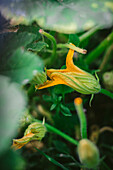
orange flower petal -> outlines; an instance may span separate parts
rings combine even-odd
[[[67,70],[71,72],[76,72],[84,74],[86,74],[85,71],[84,71],[76,66],[74,65],[73,60],[74,50],[70,49],[69,50],[69,51],[67,55],[66,62]],[[73,44],[72,43],[72,45],[73,45]]]
[[[10,147],[13,148],[15,150],[17,150],[21,148],[30,141],[30,139],[36,134],[30,133],[20,139],[13,139],[13,145]]]
[[[49,81],[50,80],[45,81],[47,82],[45,83],[42,85],[41,85],[38,87],[34,86],[38,89],[41,89],[46,88],[60,84],[64,84],[64,81],[63,81],[58,78],[58,80],[56,77],[54,81],[54,79]]]

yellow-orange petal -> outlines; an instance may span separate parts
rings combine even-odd
[[[66,69],[48,69],[47,71],[47,75],[49,78],[51,74],[55,72],[59,72],[64,73],[69,71]]]
[[[20,139],[13,139],[13,145],[10,147],[13,148],[15,150],[17,150],[21,148],[30,141],[30,139],[36,134],[30,133],[26,135]]]
[[[41,89],[46,88],[60,84],[62,84],[64,83],[60,80],[59,80],[55,79],[57,80],[51,80],[49,82],[49,80],[45,82],[47,83],[43,83],[45,84],[39,86],[38,88],[37,86],[37,89]]]
[[[85,72],[81,69],[74,65],[73,60],[74,50],[71,49],[70,48],[66,58],[66,66],[68,71],[73,72],[77,72],[85,74],[87,73]],[[74,46],[73,43],[72,45]]]

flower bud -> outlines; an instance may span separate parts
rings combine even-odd
[[[38,122],[33,122],[35,123],[30,124],[26,130],[23,137],[20,139],[13,139],[13,143],[12,148],[14,148],[16,150],[21,148],[30,141],[33,140],[39,140],[39,141],[45,136],[46,130],[45,126],[42,124]]]
[[[47,81],[47,77],[45,72],[36,72],[33,78],[32,83],[38,86],[43,84]]]
[[[78,145],[77,151],[78,151],[79,158],[82,164],[88,168],[94,168],[98,165],[99,161],[99,151],[95,144],[90,141],[91,140],[86,139],[82,139],[82,141],[81,139]]]
[[[43,124],[38,122],[33,122],[35,123],[30,124],[26,130],[24,134],[24,136],[25,136],[30,133],[36,134],[35,135],[35,137],[34,135],[32,139],[35,140],[40,140],[45,136],[46,130],[45,126]]]

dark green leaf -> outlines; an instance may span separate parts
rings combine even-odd
[[[34,72],[38,71],[42,71],[43,69],[43,63],[41,59],[36,55],[30,52],[26,52],[25,50],[20,48],[21,49],[18,49],[10,56],[3,58],[2,59],[0,65],[0,72],[2,75],[6,75],[10,77],[11,77],[12,80],[17,82],[19,83],[23,83],[23,81],[25,82],[27,80],[31,80],[33,76]]]
[[[73,114],[72,116],[65,116],[61,114],[55,114],[53,117],[54,122],[54,126],[58,129],[59,129],[67,134],[69,134],[71,136],[75,135],[75,125],[78,125],[79,124],[79,120],[78,119],[77,114]]]
[[[4,76],[0,76],[0,138],[1,136],[0,143],[0,154],[4,154],[2,153],[6,151],[5,150],[9,148],[11,143],[10,143],[12,139],[17,132],[17,129],[19,124],[19,120],[21,117],[23,115],[26,103],[26,101],[25,94],[21,90],[18,85],[10,82],[10,79]]]
[[[27,49],[32,51],[37,52],[41,51],[44,47],[48,47],[48,44],[44,42],[40,41],[39,42],[35,43],[37,42],[32,43],[28,45],[27,44]]]
[[[28,44],[31,43],[36,36],[37,35],[35,35],[31,33],[23,32],[21,33],[10,32],[6,33],[0,34],[0,56],[3,57],[1,58],[6,57],[14,51],[20,47],[24,47]],[[7,62],[7,59],[6,60]]]
[[[42,37],[41,36],[39,32],[39,30],[40,28],[34,25],[27,25],[29,26],[23,25],[19,25],[18,33],[19,32],[26,32],[31,33],[36,35],[36,40],[38,40]]]
[[[52,104],[50,109],[51,111],[54,110],[57,105],[56,104]]]
[[[75,46],[79,46],[79,41],[80,43],[79,37],[75,34],[71,34],[70,33],[68,42],[74,44]]]
[[[105,0],[100,1],[96,0],[79,0],[81,1],[73,0],[57,1],[49,0],[45,1],[45,0],[38,1],[40,0],[31,1],[33,0],[20,0],[16,1],[12,0],[1,0],[0,3],[0,9],[2,13],[7,19],[11,19],[11,23],[16,24],[18,25],[19,23],[24,24],[30,24],[34,21],[36,21],[39,25],[45,29],[55,30],[56,31],[64,33],[69,33],[67,34],[78,32],[89,29],[97,25],[101,26],[102,27],[108,27],[112,25],[113,23],[113,7],[112,9],[113,4],[112,0],[107,1]]]
[[[42,96],[44,101],[48,102],[52,102],[52,97],[47,95],[44,95]]]
[[[64,116],[72,116],[71,112],[70,112],[69,108],[68,108],[62,104],[59,106],[61,107],[61,111]]]
[[[74,91],[75,90],[67,86],[63,85],[58,85],[54,87],[54,93],[59,94],[66,95],[64,94],[70,93]]]
[[[65,153],[69,153],[70,152],[68,147],[64,142],[56,140],[54,140],[53,143],[54,144],[56,149],[60,152]]]

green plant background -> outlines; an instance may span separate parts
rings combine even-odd
[[[83,100],[83,105],[88,123],[87,128],[89,139],[93,132],[92,128],[95,124],[98,130],[105,126],[113,128],[113,92],[112,72],[113,68],[113,34],[112,30],[113,22],[113,3],[111,0],[105,1],[107,0],[79,0],[49,0],[45,1],[31,0],[1,0],[0,3],[1,23],[0,30],[0,139],[0,158],[1,168],[14,170],[19,169],[37,169],[41,170],[46,169],[52,170],[61,169],[80,169],[81,165],[78,158],[75,144],[70,143],[66,138],[62,138],[62,134],[59,137],[58,133],[62,132],[65,134],[72,139],[80,139],[80,126],[78,117],[74,105],[74,99],[80,96]],[[36,91],[32,81],[37,72],[44,71],[44,68],[65,68],[65,61],[68,50],[66,46],[70,41],[79,47],[87,49],[88,53],[85,55],[75,53],[74,60],[74,64],[90,73],[94,75],[95,71],[99,69],[101,70],[98,74],[102,88],[101,92],[95,95],[91,107],[89,105],[90,95],[83,95],[78,93],[69,87],[62,85],[60,85],[46,89]],[[37,149],[32,146],[26,146],[20,151],[13,152],[10,148],[13,138],[19,138],[23,136],[23,133],[27,126],[30,122],[26,119],[23,119],[23,115],[27,112],[38,120],[42,120],[46,116],[46,123],[55,129],[59,130],[61,132],[54,133],[56,131],[48,132],[40,145],[37,141],[34,146],[39,148]],[[99,166],[100,169],[112,169],[113,165],[113,134],[112,130],[107,130],[99,134],[99,138],[97,140],[97,145],[99,149],[101,158]],[[54,37],[57,43],[54,58],[52,55],[54,46],[50,40],[39,33],[39,28],[43,29]],[[108,72],[107,80],[103,79],[103,74]],[[47,62],[52,58],[51,62]]]

